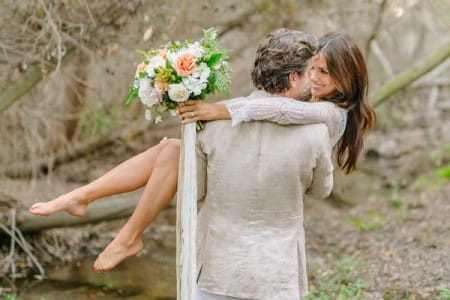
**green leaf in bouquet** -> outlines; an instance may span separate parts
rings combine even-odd
[[[206,90],[204,89],[201,94],[197,95],[191,94],[188,99],[191,100],[205,100],[206,96]]]
[[[149,52],[142,50],[136,50],[137,53],[143,55],[143,56],[147,57],[151,54],[150,50]]]
[[[198,132],[202,131],[205,127],[204,121],[197,121],[196,124],[196,132]]]
[[[212,54],[210,53],[220,50],[222,47],[221,41],[217,40],[217,30],[214,28],[208,28],[210,29],[203,30],[204,35],[202,41],[201,39],[201,44],[206,50],[205,56],[208,57]]]
[[[176,108],[178,105],[178,103],[171,100],[168,100],[166,105],[168,109],[176,109]]]
[[[148,58],[153,57],[159,54],[160,52],[160,50],[158,49],[151,49],[151,50],[147,52],[147,56]]]
[[[208,61],[206,61],[206,65],[207,64],[209,68],[211,68],[224,58],[225,54],[226,53],[220,52],[216,52],[212,53]]]
[[[215,87],[226,96],[229,95],[230,83],[230,78],[229,73],[224,70],[219,70],[214,72],[216,78],[215,79]]]
[[[155,81],[167,83],[171,83],[178,82],[178,77],[179,77],[173,69],[169,69],[165,68],[167,69],[155,69]],[[179,81],[181,81],[181,76],[180,79]]]
[[[167,43],[165,47],[170,51],[175,52],[180,49],[184,47],[184,44],[179,41],[173,41],[175,42],[171,42]]]
[[[124,102],[124,106],[128,106],[137,96],[138,98],[138,91],[139,91],[137,87],[133,84],[130,88],[128,92]]]
[[[169,60],[170,59],[166,59],[166,63],[164,64],[166,64],[166,68],[169,69],[174,69],[172,65]]]
[[[213,72],[211,72],[210,76],[208,78],[207,86],[203,93],[207,94],[214,93],[216,86],[216,74]]]
[[[175,109],[177,107],[178,103],[174,101],[172,101],[168,95],[168,93],[164,93],[163,96],[163,103],[167,108],[166,112],[167,111],[171,109]]]

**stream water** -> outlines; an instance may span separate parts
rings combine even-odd
[[[65,265],[60,265],[54,268],[47,269],[47,280],[34,280],[28,279],[16,280],[15,284],[16,294],[9,299],[41,300],[54,299],[75,300],[90,299],[132,299],[167,300],[176,299],[175,253],[174,240],[172,245],[163,244],[150,240],[145,240],[145,253],[136,257],[129,258],[126,262],[120,265],[113,270],[108,272],[99,273],[92,271],[91,266],[95,258],[90,258]]]

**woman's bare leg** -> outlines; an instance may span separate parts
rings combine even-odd
[[[129,159],[108,172],[94,181],[61,196],[51,201],[34,203],[29,209],[32,214],[47,216],[59,211],[65,211],[70,214],[76,216],[84,216],[88,204],[100,198],[120,193],[132,191],[145,185],[149,178],[158,155],[167,144],[167,139],[144,152]]]
[[[136,254],[141,251],[143,247],[142,236],[144,230],[157,215],[172,199],[177,189],[178,167],[180,148],[180,140],[171,139],[164,149],[159,154],[155,162],[152,174],[151,174],[144,191],[132,215],[125,225],[114,239],[98,257],[93,266],[93,270],[102,271],[111,269],[128,257]]]

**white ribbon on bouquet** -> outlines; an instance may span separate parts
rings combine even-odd
[[[178,182],[177,205],[177,218],[176,233],[177,239],[176,243],[177,247],[176,263],[177,267],[177,300],[194,300],[196,292],[196,272],[197,268],[196,253],[196,234],[197,212],[197,180],[196,157],[196,122],[182,125],[182,144],[180,154]]]

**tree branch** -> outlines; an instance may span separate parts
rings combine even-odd
[[[435,51],[428,56],[428,57],[411,68],[399,74],[378,89],[370,98],[370,102],[376,107],[380,105],[384,102],[391,96],[400,90],[412,84],[416,80],[422,76],[426,74],[445,61],[450,55],[450,40],[445,43],[445,44]]]
[[[19,81],[13,84],[4,90],[0,95],[0,113],[4,111],[16,101],[20,99],[24,95],[30,91],[33,87],[43,79],[45,74],[51,71],[55,68],[57,64],[48,62],[44,66],[35,66],[30,69]],[[74,48],[72,47],[66,50],[68,51],[64,55],[63,59],[67,58]]]
[[[372,41],[375,40],[378,34],[379,30],[380,29],[384,11],[386,7],[387,1],[388,0],[382,0],[379,7],[376,21],[373,28],[368,40],[367,41],[365,50],[366,56],[366,61],[370,55],[371,45]]]

